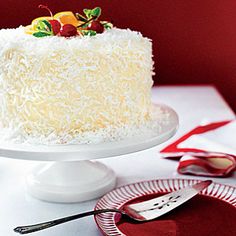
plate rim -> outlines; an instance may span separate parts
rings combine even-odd
[[[212,197],[228,203],[232,206],[236,208],[236,186],[230,185],[231,184],[226,184],[218,183],[213,181],[212,185],[205,189],[200,193],[200,195]],[[111,194],[120,190],[121,189],[136,185],[144,185],[145,183],[158,182],[171,182],[173,183],[173,186],[168,186],[170,189],[177,190],[175,184],[177,182],[182,182],[182,185],[185,181],[187,184],[186,186],[190,184],[194,184],[203,180],[204,179],[200,179],[172,178],[159,178],[161,179],[157,179],[145,180],[141,181],[127,184],[125,184],[113,190],[106,194],[100,199],[97,202],[94,208],[94,210],[99,209],[99,205],[106,198]],[[105,214],[110,214],[112,218],[113,227],[112,232],[112,236],[127,236],[119,230],[116,226],[114,216],[115,218],[115,213],[102,213]],[[101,232],[104,236],[108,236],[111,234],[109,234],[103,230],[103,226],[99,222],[99,215],[95,215],[94,218],[98,228],[99,228]],[[134,199],[145,195],[144,189],[141,190],[143,191],[142,195],[136,195],[135,197],[131,198],[123,199],[123,202],[117,207],[121,207],[125,204],[131,200],[135,200]],[[169,192],[167,191],[162,191],[162,188],[160,192],[160,190],[155,191],[151,193],[151,191],[149,194],[161,192]],[[219,195],[218,197],[217,194],[220,189],[220,187],[223,187],[223,189]],[[232,187],[232,192],[230,196],[227,196],[228,192],[229,194],[231,190]],[[230,199],[233,195],[233,199],[230,200]],[[226,189],[227,188],[228,188],[226,193],[225,194]],[[216,190],[215,192],[215,188],[217,188]],[[224,194],[223,196],[220,195]]]

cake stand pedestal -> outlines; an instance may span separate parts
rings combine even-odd
[[[99,162],[87,161],[74,161],[72,162],[59,162],[44,164],[37,166],[27,177],[27,187],[29,192],[35,197],[44,200],[54,202],[79,202],[100,197],[115,187],[116,179],[114,171],[110,169],[103,164]]]
[[[164,121],[157,116],[157,122],[160,129],[155,135],[149,133],[136,136],[124,140],[98,144],[64,145],[34,145],[12,144],[8,143],[0,144],[0,156],[18,159],[45,161],[51,161],[37,166],[27,177],[27,188],[30,194],[37,198],[45,201],[71,203],[74,202],[80,202],[97,198],[103,195],[114,188],[116,183],[116,177],[114,171],[103,164],[92,160],[96,159],[117,156],[132,153],[150,148],[162,143],[174,135],[178,127],[178,117],[175,111],[167,106],[163,105],[156,105],[156,109],[161,109],[165,117]]]

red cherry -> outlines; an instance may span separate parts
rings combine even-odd
[[[74,26],[70,24],[67,24],[63,25],[60,31],[60,35],[66,37],[76,36],[77,34],[77,28]]]
[[[90,30],[96,31],[98,33],[103,33],[104,30],[104,26],[98,21],[93,21],[88,25],[87,29]]]
[[[51,24],[54,35],[56,35],[60,32],[61,26],[60,22],[57,20],[49,20],[50,25]]]

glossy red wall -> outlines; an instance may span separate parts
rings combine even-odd
[[[37,9],[38,4],[47,4],[55,12],[65,10],[82,11],[83,8],[89,7],[101,6],[103,10],[103,19],[113,20],[114,24],[119,27],[125,28],[129,28],[140,31],[146,36],[153,39],[154,57],[156,64],[156,75],[154,79],[156,84],[215,84],[233,108],[236,110],[236,98],[235,94],[236,88],[236,0],[140,0],[54,0],[8,0],[0,2],[0,28],[5,27],[15,27],[21,24],[26,25],[30,23],[32,19],[38,16],[45,15],[47,11]]]

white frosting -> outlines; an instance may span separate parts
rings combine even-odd
[[[33,144],[39,144],[54,145],[62,143],[63,144],[95,144],[114,141],[118,141],[134,137],[136,138],[145,136],[150,138],[155,137],[162,132],[162,126],[168,125],[170,120],[169,117],[170,114],[167,111],[163,110],[159,107],[154,106],[151,112],[151,119],[142,124],[138,125],[126,125],[115,127],[110,126],[106,128],[102,128],[95,131],[88,131],[76,134],[75,136],[66,133],[58,139],[58,136],[53,133],[47,136],[41,135],[28,135],[28,134],[18,130],[8,129],[1,129],[0,136],[0,143],[8,143]]]
[[[138,127],[144,127],[151,119],[151,108],[150,91],[152,84],[153,66],[151,41],[143,37],[140,33],[129,30],[113,29],[94,36],[65,38],[56,36],[40,38],[25,34],[23,27],[15,29],[0,30],[0,122],[4,129],[7,138],[18,142],[51,143],[94,143],[118,139],[132,134],[127,129],[134,130]]]

